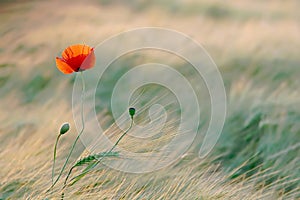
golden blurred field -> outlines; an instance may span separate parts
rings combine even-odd
[[[198,156],[198,148],[191,149],[187,155],[173,165],[161,170],[146,174],[132,174],[124,173],[105,167],[94,171],[77,184],[67,189],[65,199],[214,199],[300,199],[300,189],[300,62],[300,2],[296,0],[274,1],[245,0],[239,1],[153,0],[155,1],[135,0],[49,1],[4,0],[0,2],[0,126],[0,199],[60,199],[61,183],[56,186],[52,194],[44,194],[51,184],[51,171],[53,147],[60,125],[67,120],[72,126],[70,133],[63,137],[59,146],[57,166],[61,165],[76,135],[72,114],[72,90],[75,75],[64,75],[58,71],[55,65],[55,57],[60,55],[61,51],[71,44],[84,43],[94,46],[111,36],[133,28],[151,26],[173,29],[185,33],[203,45],[220,69],[225,84],[228,102],[226,123],[220,139],[213,151],[207,158],[200,160]],[[85,149],[79,142],[72,158],[74,162]],[[103,118],[107,117],[104,112],[100,114]]]

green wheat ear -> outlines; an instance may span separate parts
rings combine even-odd
[[[77,161],[70,169],[66,177],[64,184],[64,188],[66,187],[67,181],[72,172],[74,168],[89,164],[87,168],[89,168],[97,163],[97,162],[105,157],[119,157],[119,153],[118,152],[114,152],[108,151],[109,152],[104,152],[96,154],[93,154],[83,158]],[[79,176],[81,176],[80,174]]]
[[[119,157],[119,153],[117,152],[101,152],[103,153],[93,154],[88,156],[81,159],[77,161],[73,167],[77,167],[91,163],[92,161],[96,161],[102,157]]]
[[[119,157],[119,153],[117,152],[101,152],[103,153],[94,154],[90,155],[79,160],[71,167],[68,173],[64,183],[65,187],[69,176],[70,176],[74,168],[89,164],[89,166],[94,164],[100,159],[104,157]]]
[[[106,157],[115,155],[112,155],[118,152],[113,152],[114,149],[122,139],[129,131],[132,127],[133,123],[133,118],[135,114],[135,108],[131,107],[130,107],[128,111],[131,118],[131,123],[129,127],[120,137],[114,145],[109,151],[97,155],[91,155],[80,160],[74,165],[73,165],[69,171],[68,175],[67,175],[64,183],[64,187],[62,189],[63,191],[66,186],[67,186],[67,182],[70,175],[71,175],[72,171],[75,167],[79,166],[86,164],[88,164],[88,166],[84,169],[82,173],[78,175],[71,180],[73,182],[69,185],[72,185],[79,181],[82,177],[83,177],[92,169],[98,164]]]

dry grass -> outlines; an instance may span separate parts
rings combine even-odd
[[[203,44],[220,68],[224,79],[228,95],[229,107],[228,119],[221,138],[214,152],[207,159],[198,160],[196,150],[192,150],[181,160],[164,169],[149,174],[129,174],[116,171],[105,167],[91,173],[80,182],[66,190],[66,199],[250,199],[296,199],[300,197],[299,191],[300,183],[299,135],[300,131],[299,88],[300,81],[299,56],[300,42],[299,11],[299,2],[295,0],[266,2],[242,0],[237,3],[229,2],[225,4],[218,1],[205,1],[201,3],[194,1],[178,1],[164,0],[151,3],[144,1],[88,1],[4,1],[0,3],[0,103],[0,199],[41,199],[48,198],[59,199],[61,184],[56,187],[51,195],[43,193],[50,185],[51,179],[52,149],[58,129],[63,122],[68,121],[74,127],[71,104],[73,77],[60,74],[55,66],[54,57],[68,45],[83,42],[90,45],[96,45],[111,35],[133,28],[143,26],[156,26],[170,28],[183,32]],[[75,137],[75,127],[61,140],[58,155],[57,166],[61,166],[63,159]],[[79,143],[71,160],[77,159],[85,149]],[[100,116],[106,119],[105,111]]]

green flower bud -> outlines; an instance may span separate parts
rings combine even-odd
[[[68,124],[67,122],[63,124],[60,129],[60,134],[62,135],[69,131],[70,127],[69,122]]]
[[[132,119],[135,114],[135,108],[131,107],[130,109],[129,107],[129,113],[131,117]]]

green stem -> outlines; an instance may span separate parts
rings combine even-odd
[[[61,134],[60,133],[57,137],[54,148],[53,159],[52,174],[52,183],[53,185],[54,173],[56,159],[56,154],[58,142],[60,138]]]
[[[81,73],[82,84],[82,88],[81,105],[81,114],[82,128],[80,132],[77,136],[72,146],[70,151],[62,168],[59,174],[54,183],[53,183],[48,191],[52,189],[58,181],[60,178],[63,172],[66,167],[67,164],[74,149],[76,144],[83,132],[85,128],[84,117],[83,110],[84,112],[84,106],[85,88],[85,83],[83,73],[81,70],[80,75]]]
[[[128,132],[132,127],[133,123],[133,118],[131,118],[131,122],[130,126],[121,136],[110,150],[110,151],[107,152],[102,158],[98,160],[99,163],[101,160],[102,159],[108,154],[111,153],[121,140]]]
[[[129,131],[132,127],[133,123],[133,118],[132,116],[130,126],[120,137],[111,149],[107,152],[101,158],[91,165],[90,165],[79,175],[73,178],[72,180],[77,179],[71,185],[75,184],[75,183],[88,173],[88,172],[100,163],[106,156],[107,155],[111,153],[122,139]],[[67,185],[67,181],[71,173],[74,168],[74,165],[70,170],[68,174],[68,175],[65,180],[63,190]]]
[[[65,188],[67,181],[72,172],[72,171],[76,166],[75,165],[71,167],[64,182],[64,187],[62,188]]]

